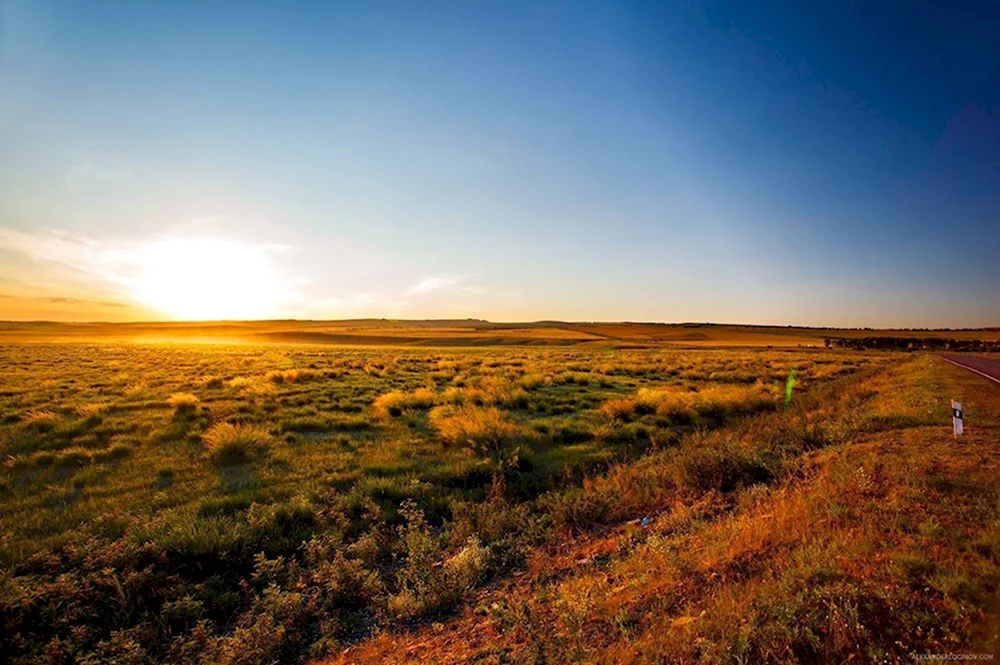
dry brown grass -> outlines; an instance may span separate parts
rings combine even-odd
[[[1000,527],[993,429],[1000,420],[1000,394],[979,378],[917,361],[892,374],[860,381],[791,412],[769,416],[694,442],[694,449],[660,452],[633,465],[623,465],[582,488],[599,499],[632,506],[621,515],[653,515],[647,526],[621,521],[534,554],[525,576],[479,598],[480,609],[414,634],[382,634],[332,659],[330,663],[480,662],[500,652],[511,662],[581,663],[768,663],[911,662],[913,653],[990,652],[969,629],[1000,588]],[[717,460],[754,453],[753,446],[770,439],[776,450],[789,451],[791,419],[801,432],[798,452],[784,461],[789,470],[763,483],[703,488],[677,471],[686,464],[716,464],[693,454],[736,438]],[[975,406],[981,429],[956,445],[947,428],[947,411],[939,394],[962,395]],[[655,499],[644,498],[652,488],[664,488]],[[808,452],[822,440],[828,447]],[[658,504],[657,513],[642,512]]]
[[[407,411],[421,409],[428,409],[435,404],[437,398],[433,390],[426,388],[420,388],[413,391],[394,390],[380,396],[373,403],[373,407],[378,414],[390,417],[398,417]]]
[[[929,425],[947,425],[947,403],[935,407],[952,389],[923,355],[918,373],[914,356],[815,350],[539,349],[332,349],[305,346],[63,345],[0,348],[8,369],[0,399],[0,554],[9,584],[0,584],[0,609],[16,662],[303,662],[311,656],[341,651],[356,662],[490,662],[721,661],[738,652],[745,662],[788,662],[780,656],[808,646],[807,630],[833,645],[829,661],[842,662],[847,642],[891,650],[908,626],[934,626],[936,638],[961,635],[990,589],[1000,550],[984,511],[996,509],[989,457],[968,459],[974,449],[924,437]],[[803,388],[787,409],[756,401],[755,380],[779,386],[794,368]],[[851,632],[848,609],[891,599],[896,624],[871,623],[872,613],[855,617],[869,632]],[[166,405],[170,394],[185,391],[199,395],[205,405],[180,418]],[[954,394],[966,403],[971,430],[991,422],[972,395]],[[924,621],[906,597],[885,594],[888,587],[934,605]],[[54,414],[45,426],[21,425],[25,413],[42,408]],[[330,380],[287,381],[283,372],[300,366]],[[111,405],[100,419],[75,415],[97,401]],[[906,544],[888,564],[877,548],[881,542]],[[614,419],[600,405],[624,396],[628,406]],[[393,390],[379,405],[400,407],[399,420],[386,418],[373,403]],[[108,617],[108,631],[90,631],[94,611]],[[826,625],[836,625],[846,639],[826,637]],[[852,662],[879,660],[870,648]],[[908,458],[887,448],[898,437]],[[858,441],[878,444],[861,456]],[[819,564],[835,561],[837,578]],[[846,573],[875,581],[867,588]]]
[[[200,399],[194,394],[183,392],[173,393],[167,400],[167,404],[179,412],[193,411],[200,404]]]
[[[59,420],[59,416],[51,411],[43,410],[30,410],[21,418],[20,423],[25,426],[50,426],[55,424]]]
[[[516,440],[520,433],[519,429],[500,409],[493,407],[461,406],[446,405],[433,408],[429,415],[429,422],[439,435],[445,444],[466,447],[478,453],[489,453],[497,451]]]
[[[317,373],[311,370],[305,369],[287,369],[271,371],[267,374],[265,378],[273,383],[279,384],[286,383],[293,383],[310,380],[316,378]]]
[[[267,381],[264,377],[244,376],[237,376],[227,382],[228,387],[245,395],[264,395],[274,392],[274,387],[272,382]]]
[[[484,377],[473,386],[464,388],[451,387],[445,390],[438,401],[448,404],[470,404],[480,406],[500,406],[508,408],[524,407],[528,401],[528,392],[523,386],[495,377]]]
[[[759,383],[751,386],[739,385],[715,385],[695,391],[683,390],[676,386],[665,388],[641,388],[633,398],[617,398],[605,401],[601,409],[615,420],[625,421],[637,416],[656,414],[678,424],[690,423],[699,417],[718,419],[773,409],[777,404],[779,396],[774,386]]]
[[[110,405],[106,402],[91,402],[93,403],[82,404],[75,409],[77,414],[85,418],[94,418],[101,417],[107,414],[110,409]]]

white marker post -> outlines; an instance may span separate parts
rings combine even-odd
[[[960,403],[952,399],[952,409],[954,433],[956,437],[963,434],[963,412],[961,403]]]

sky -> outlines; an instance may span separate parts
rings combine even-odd
[[[649,2],[452,0],[409,2],[168,2],[0,0],[0,319],[107,320],[270,318],[483,318],[492,320],[691,321],[829,326],[980,327],[1000,324],[1000,6],[990,1]]]

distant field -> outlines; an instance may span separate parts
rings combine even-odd
[[[417,348],[313,345],[96,342],[87,340],[19,343],[14,329],[0,346],[0,626],[0,663],[285,663],[332,657],[336,662],[738,662],[841,662],[861,648],[864,662],[969,646],[996,589],[1000,546],[996,462],[989,435],[1000,423],[1000,401],[980,391],[979,379],[927,355],[809,349],[618,348],[596,344],[566,347]],[[468,326],[357,326],[343,333],[406,337],[468,334]],[[531,329],[545,340],[581,335],[629,341],[630,325]],[[947,436],[949,395],[966,400],[971,434],[959,448]],[[487,330],[490,339],[528,334],[513,327]],[[284,332],[277,323],[248,326],[258,335]]]
[[[860,338],[878,336],[1000,341],[1000,329],[966,330],[907,330],[835,329],[709,324],[607,323],[554,322],[498,323],[469,319],[464,320],[408,321],[376,320],[224,322],[202,323],[96,323],[92,324],[0,322],[0,339],[107,339],[152,341],[187,340],[234,342],[271,342],[352,345],[471,346],[523,345],[572,345],[587,344],[607,346],[668,344],[680,346],[823,346],[825,338]]]

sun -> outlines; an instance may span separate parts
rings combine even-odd
[[[165,238],[144,245],[139,253],[136,276],[129,282],[136,300],[175,319],[193,321],[274,318],[279,315],[281,306],[288,298],[287,283],[279,276],[270,256],[274,247],[249,244],[222,238]]]

